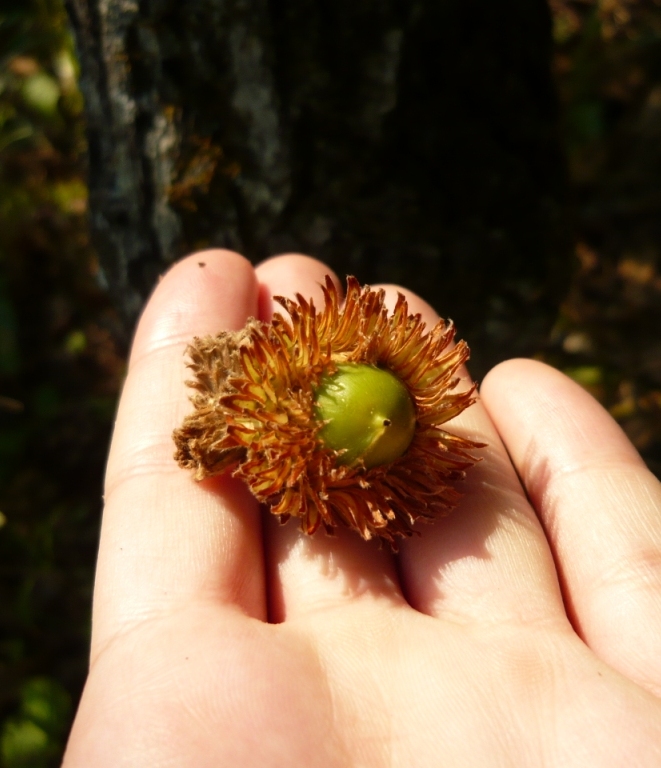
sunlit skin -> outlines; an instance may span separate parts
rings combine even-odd
[[[109,457],[94,600],[90,671],[65,758],[65,768],[268,766],[464,768],[468,766],[659,767],[661,752],[661,488],[615,422],[585,391],[555,370],[532,360],[513,360],[496,367],[481,384],[481,399],[447,427],[489,444],[461,486],[463,501],[449,516],[424,527],[395,554],[340,527],[336,537],[300,535],[294,520],[282,527],[272,515],[262,515],[250,492],[229,477],[197,482],[173,462],[171,434],[188,409],[183,350],[193,336],[242,327],[249,316],[270,318],[272,294],[318,296],[326,266],[296,254],[275,258],[254,268],[238,254],[211,250],[177,263],[157,286],[137,329]],[[410,307],[432,324],[437,316],[428,305],[409,294]]]

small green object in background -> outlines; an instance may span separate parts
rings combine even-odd
[[[67,726],[71,704],[69,694],[57,681],[46,677],[37,677],[29,680],[23,685],[21,692],[21,713],[43,728],[50,734],[60,734]]]
[[[68,353],[72,355],[77,355],[83,353],[87,346],[87,339],[85,333],[80,330],[72,330],[67,336],[64,343],[65,348]]]
[[[40,727],[32,721],[24,718],[13,718],[6,721],[3,726],[1,740],[2,761],[3,768],[40,768],[46,764],[52,750],[49,744],[50,740],[48,734]]]
[[[57,110],[61,92],[58,82],[52,77],[44,72],[38,72],[25,79],[21,89],[21,95],[26,105],[32,109],[46,116],[51,116],[55,114]]]
[[[391,372],[371,365],[347,363],[339,365],[336,372],[322,378],[316,393],[316,412],[318,420],[327,422],[318,434],[325,445],[337,451],[344,451],[338,460],[341,464],[351,465],[362,459],[367,468],[391,463],[405,453],[414,435],[416,422],[415,406],[405,385]]]
[[[603,383],[604,373],[601,367],[597,366],[580,366],[576,367],[569,367],[564,369],[565,374],[584,387],[596,386]]]
[[[21,688],[18,714],[4,722],[0,736],[0,750],[3,768],[41,768],[50,765],[55,757],[60,753],[71,710],[71,702],[69,694],[57,681],[44,677],[36,677],[28,680]]]

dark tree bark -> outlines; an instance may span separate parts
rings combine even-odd
[[[320,257],[340,273],[354,273],[362,282],[400,282],[424,295],[443,315],[453,317],[473,349],[478,375],[498,359],[538,349],[552,321],[570,269],[563,202],[565,174],[555,135],[555,101],[550,73],[550,17],[544,0],[417,0],[67,0],[82,65],[82,87],[87,107],[92,228],[108,286],[131,323],[158,275],[174,258],[201,247],[226,245],[256,260],[291,249]]]

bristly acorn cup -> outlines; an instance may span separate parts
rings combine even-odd
[[[419,315],[409,314],[407,302],[400,294],[392,314],[385,308],[385,295],[348,277],[345,305],[329,276],[323,289],[326,304],[320,312],[299,294],[294,301],[276,296],[290,317],[277,313],[269,324],[251,318],[242,330],[194,339],[187,351],[194,378],[190,382],[194,409],[174,435],[177,463],[195,472],[196,480],[227,472],[244,481],[257,499],[284,522],[292,516],[299,517],[301,530],[311,535],[322,525],[330,534],[339,523],[356,530],[365,539],[379,536],[396,548],[399,537],[409,536],[417,519],[430,521],[448,512],[461,497],[453,485],[477,459],[470,452],[485,445],[444,431],[441,426],[475,402],[475,385],[458,392],[458,370],[470,354],[463,340],[453,346],[454,324],[441,320],[427,332]]]

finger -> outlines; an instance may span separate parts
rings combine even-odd
[[[486,443],[487,447],[472,452],[482,460],[467,470],[466,479],[454,485],[463,496],[458,506],[447,516],[432,523],[418,525],[419,536],[405,542],[400,552],[399,563],[403,588],[410,603],[420,611],[433,616],[462,621],[494,622],[517,621],[523,622],[563,620],[564,615],[554,566],[543,531],[529,503],[503,446],[483,405],[479,401],[446,425],[448,432]],[[437,322],[438,316],[430,306],[417,297],[404,291],[412,311],[420,314],[430,328]],[[394,304],[397,288],[387,286],[389,301]],[[471,383],[466,371],[460,387],[467,388]]]
[[[257,505],[242,485],[224,477],[198,484],[174,462],[172,432],[189,410],[184,351],[194,336],[242,327],[247,317],[257,313],[258,288],[253,269],[245,259],[229,251],[208,251],[189,257],[172,268],[161,281],[147,305],[137,329],[111,447],[106,478],[106,502],[101,535],[94,608],[93,652],[124,628],[200,598],[235,604],[251,616],[265,616],[260,520]]]
[[[341,528],[337,529],[336,536],[330,537],[320,530],[311,538],[297,531],[298,521],[293,519],[283,527],[270,515],[266,518],[265,541],[269,579],[269,616],[272,621],[282,621],[327,611],[357,600],[385,600],[403,603],[392,555],[379,547],[377,542],[365,542],[354,532]],[[305,298],[313,298],[316,308],[324,307],[321,286],[329,273],[340,291],[341,284],[325,265],[311,258],[299,255],[287,255],[272,259],[258,266],[256,270],[263,292],[269,296],[281,295],[293,298],[297,292]]]
[[[500,433],[546,529],[562,579],[566,603],[577,630],[592,649],[621,672],[661,694],[661,487],[617,424],[587,392],[559,372],[535,361],[517,360],[500,365],[489,374],[483,388],[484,402]]]

